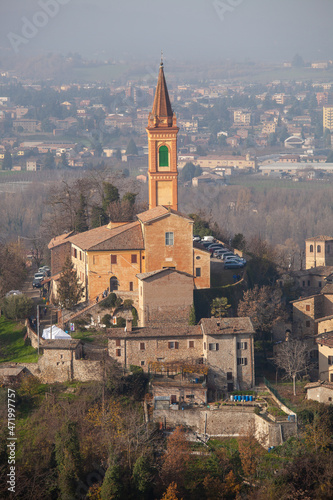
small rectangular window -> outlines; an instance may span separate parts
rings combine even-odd
[[[197,268],[195,269],[196,275],[196,277],[201,277],[201,268]]]
[[[328,365],[332,365],[333,363],[333,356],[328,356]]]
[[[116,349],[116,357],[120,357],[121,355],[121,349]]]
[[[308,303],[306,306],[306,311],[310,311],[310,306]]]
[[[121,340],[120,339],[116,339],[116,347],[120,347],[121,345]]]
[[[194,341],[189,341],[189,348],[194,348]]]
[[[247,358],[237,358],[237,365],[246,366],[247,364]]]
[[[111,264],[117,264],[117,255],[111,255]]]
[[[322,287],[322,283],[320,280],[318,283],[318,287],[321,288]]]
[[[93,265],[99,264],[98,263],[98,256],[94,255],[93,258]]]
[[[204,342],[204,350],[206,350],[206,342]]]
[[[172,342],[168,342],[168,348],[171,349],[177,349],[179,348],[179,344],[178,342],[170,341]]]
[[[74,258],[77,258],[77,249],[74,248],[73,250],[73,254]]]
[[[140,350],[145,350],[145,342],[140,342]]]
[[[79,255],[80,260],[82,260],[82,253],[80,250]]]
[[[137,262],[137,256],[136,254],[132,254],[131,257],[131,262],[132,264],[136,264]]]
[[[305,287],[305,281],[302,281],[302,286]]]
[[[140,362],[141,366],[145,366],[145,361],[143,360]]]
[[[165,244],[166,246],[170,246],[174,245],[174,233],[172,232],[166,232],[165,235]]]
[[[217,343],[210,343],[209,346],[209,350],[212,351],[212,350],[214,351],[218,351],[219,349],[219,344]]]
[[[134,287],[133,282],[130,282],[129,285],[129,290],[132,291],[133,291],[133,285]]]
[[[232,372],[227,372],[227,380],[232,380]]]

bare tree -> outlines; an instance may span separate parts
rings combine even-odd
[[[296,379],[300,374],[305,372],[308,368],[307,351],[307,345],[301,341],[297,340],[291,340],[283,343],[279,345],[276,353],[274,357],[274,362],[278,368],[282,369],[286,372],[285,377],[293,380],[293,392],[296,396]]]

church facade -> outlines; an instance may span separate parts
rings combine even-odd
[[[210,288],[210,254],[206,251],[193,247],[193,220],[178,211],[177,135],[179,130],[176,117],[172,110],[164,74],[163,62],[161,63],[152,112],[149,115],[147,131],[149,148],[149,210],[137,215],[135,221],[126,223],[111,222],[107,225],[81,233],[60,235],[50,242],[52,276],[56,277],[60,272],[67,256],[71,258],[85,291],[83,300],[94,301],[106,288],[117,293],[139,295],[139,275],[166,269],[178,271],[192,277],[193,288]]]

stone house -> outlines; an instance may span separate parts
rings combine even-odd
[[[333,382],[333,331],[328,331],[330,332],[320,334],[315,338],[318,348],[319,374],[319,379],[323,381]]]
[[[310,383],[305,386],[305,390],[307,391],[307,399],[313,400],[317,401],[321,403],[332,404],[333,398],[333,383],[328,382],[324,381],[319,381]]]
[[[166,373],[169,369],[172,370],[172,364],[182,363],[186,365],[192,365],[194,371],[199,369],[200,364],[208,367],[207,387],[210,391],[229,392],[238,389],[249,389],[255,385],[254,372],[254,345],[253,341],[254,331],[250,318],[212,318],[201,320],[198,326],[190,326],[183,322],[170,321],[164,324],[147,326],[142,328],[132,328],[129,321],[125,330],[117,328],[111,330],[109,335],[108,348],[109,355],[115,359],[126,368],[134,365],[142,367],[144,371]]]
[[[293,334],[297,337],[304,338],[314,336],[330,328],[330,318],[333,314],[333,283],[327,283],[319,294],[301,298],[292,302],[293,310]]]
[[[317,237],[309,238],[305,240],[305,245],[306,269],[322,266],[333,266],[333,238],[329,236],[319,236]]]

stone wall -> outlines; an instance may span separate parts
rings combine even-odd
[[[71,246],[70,242],[66,242],[53,248],[51,248],[51,270],[52,276],[53,276],[61,272],[64,265],[64,263],[67,257],[70,257],[71,251]]]
[[[196,432],[200,434],[206,434],[212,437],[239,437],[248,435],[249,433],[253,434],[260,444],[266,448],[273,446],[278,446],[290,437],[297,435],[297,424],[293,422],[276,423],[267,421],[262,417],[253,413],[253,409],[240,410],[232,407],[214,410],[202,409],[170,410],[154,410],[153,420],[167,425],[171,427],[181,425],[190,427]]]

